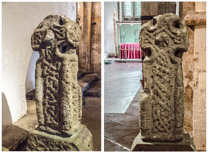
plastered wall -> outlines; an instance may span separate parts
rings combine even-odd
[[[11,118],[11,123],[16,121],[26,114],[27,111],[26,98],[25,99],[26,90],[31,90],[34,86],[34,76],[35,64],[38,54],[34,53],[31,48],[30,42],[31,36],[34,30],[43,19],[48,15],[52,14],[65,15],[71,19],[75,21],[76,19],[76,3],[65,3],[62,2],[58,3],[48,3],[34,2],[36,3],[28,2],[29,3],[3,2],[2,5],[2,90],[4,97],[2,100],[2,108],[8,107],[10,109],[5,112],[4,108],[2,114],[3,114],[2,118],[5,118],[3,124],[9,123],[5,120],[10,114]]]

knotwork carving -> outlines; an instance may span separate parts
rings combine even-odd
[[[142,139],[145,141],[178,141],[182,140],[184,132],[184,88],[183,84],[182,63],[182,57],[183,53],[187,51],[188,45],[188,41],[187,30],[185,25],[182,19],[174,14],[168,13],[169,14],[160,15],[155,17],[150,21],[142,26],[140,34],[140,44],[145,56],[143,63],[144,89],[140,96],[140,106],[141,128]]]
[[[77,82],[78,62],[78,58],[76,54],[76,48],[79,44],[80,40],[80,30],[78,25],[73,21],[69,19],[64,16],[53,15],[49,15],[41,22],[35,30],[32,36],[31,41],[32,46],[33,50],[38,51],[41,57],[37,60],[36,67],[36,90],[35,94],[37,103],[37,114],[39,126],[39,130],[49,133],[69,136],[79,129],[82,115],[82,102],[81,91],[80,87]]]

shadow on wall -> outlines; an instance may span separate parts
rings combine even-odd
[[[10,124],[12,123],[12,119],[8,104],[5,94],[2,92],[2,123],[3,125]]]
[[[35,51],[34,50],[31,56],[30,61],[30,62],[28,67],[26,79],[25,84],[26,93],[27,93],[33,90],[34,88],[35,90],[35,74],[36,62],[39,57],[39,53]]]

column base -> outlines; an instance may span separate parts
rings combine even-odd
[[[93,151],[93,143],[92,136],[90,132],[85,125],[81,125],[80,131],[79,129],[78,132],[69,137],[64,137],[56,135],[48,134],[48,133],[36,130],[33,130],[32,133],[30,133],[26,150],[29,151]]]
[[[141,139],[141,131],[137,136],[133,142],[131,149],[131,151],[196,151],[193,141],[192,137],[187,133],[184,134],[183,139],[182,141],[178,142],[146,142]]]

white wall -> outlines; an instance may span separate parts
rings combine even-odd
[[[2,91],[5,96],[2,100],[2,108],[4,108],[4,105],[8,103],[9,110],[11,114],[12,122],[16,121],[26,114],[27,110],[26,99],[25,97],[26,93],[26,89],[31,90],[34,86],[34,79],[35,63],[38,56],[35,52],[34,54],[31,47],[31,36],[34,30],[43,19],[48,15],[52,14],[65,15],[75,21],[76,19],[76,3],[49,3],[34,2],[36,3],[29,2],[25,3],[15,2],[7,2],[2,4]],[[5,111],[1,113],[5,115]],[[29,66],[29,71],[27,70]],[[25,79],[27,75],[27,80]],[[3,124],[7,122],[5,121]]]
[[[37,51],[33,51],[32,53],[28,67],[26,78],[25,83],[25,87],[26,93],[27,93],[33,90],[34,88],[35,90],[35,74],[36,62],[39,57],[39,53]]]
[[[115,53],[114,35],[113,18],[113,10],[115,7],[116,13],[116,21],[117,19],[117,2],[104,2],[104,52],[107,53]]]

